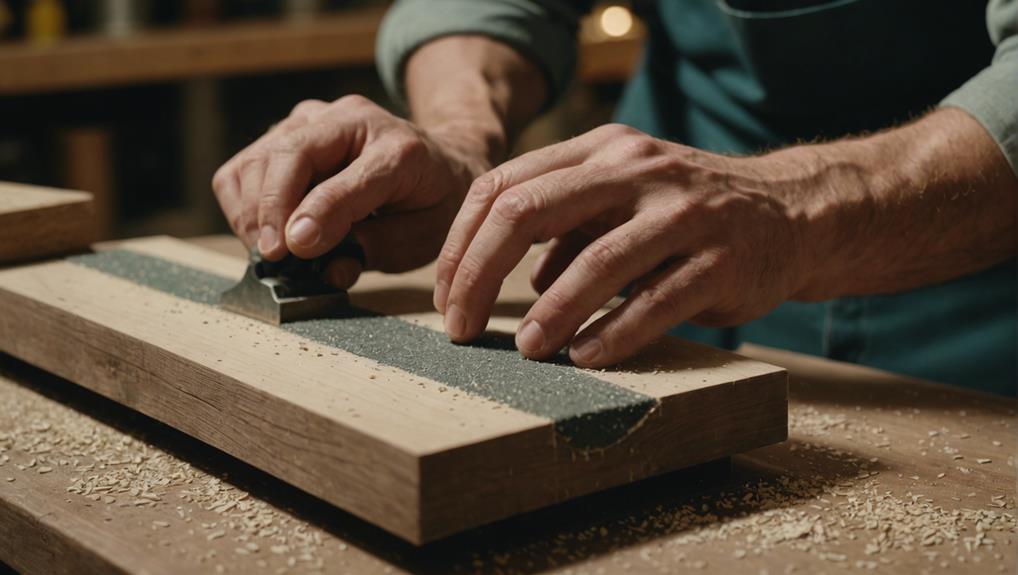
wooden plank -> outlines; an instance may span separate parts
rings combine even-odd
[[[276,21],[224,24],[206,28],[189,28],[147,31],[125,38],[82,37],[64,40],[52,46],[6,45],[0,48],[0,94],[16,94],[101,87],[212,76],[373,65],[376,32],[385,10],[365,8],[324,15],[309,21],[294,22]],[[629,77],[642,43],[642,36],[619,39],[583,39],[580,48],[580,78],[592,81],[621,81]]]
[[[184,435],[77,386],[0,355],[0,534],[0,559],[24,573],[294,573],[518,573],[561,572],[567,568],[586,573],[785,573],[861,571],[904,573],[1013,573],[1018,565],[1014,530],[1016,427],[1015,400],[910,380],[878,371],[759,347],[744,352],[790,369],[790,441],[734,457],[730,476],[706,470],[668,475],[525,515],[413,552],[385,534]],[[925,521],[960,535],[925,545],[908,539],[908,525]],[[817,537],[779,539],[774,535],[804,524],[833,525]],[[132,490],[144,487],[153,497],[136,506]],[[89,492],[87,486],[104,486],[115,477],[112,488]],[[889,549],[866,550],[874,541],[883,541]]]
[[[151,416],[413,542],[422,543],[504,517],[602,489],[783,440],[787,433],[787,390],[784,370],[732,354],[666,338],[618,371],[584,372],[600,381],[653,398],[654,408],[618,442],[594,451],[578,451],[560,438],[561,430],[553,420],[435,381],[269,326],[74,263],[59,260],[0,272],[0,349]],[[350,296],[356,305],[435,329],[442,319],[430,309],[431,268],[400,275],[368,274]],[[240,276],[245,262],[165,237],[120,243],[122,249],[230,277]],[[531,298],[523,265],[507,282],[491,329],[512,332]]]
[[[0,182],[0,264],[52,255],[56,255],[86,248],[93,240],[94,235],[92,195],[85,192],[62,190],[5,182]]]

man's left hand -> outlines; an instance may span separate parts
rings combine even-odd
[[[435,305],[445,316],[445,329],[453,341],[466,342],[483,333],[502,282],[535,242],[552,241],[536,264],[531,279],[540,296],[524,318],[515,342],[523,355],[535,359],[549,358],[568,344],[570,358],[581,367],[601,367],[621,361],[684,320],[707,326],[735,325],[762,316],[798,291],[805,267],[804,214],[779,191],[784,188],[781,168],[752,158],[727,157],[656,139],[629,127],[609,124],[570,140],[519,157],[501,165],[474,181],[438,258]],[[577,333],[586,321],[629,285],[626,301]]]

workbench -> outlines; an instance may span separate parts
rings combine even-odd
[[[474,572],[669,573],[678,572],[836,573],[848,570],[919,573],[1013,573],[1018,565],[1015,549],[1016,401],[835,362],[757,347],[744,347],[740,353],[789,369],[789,441],[714,463],[654,478],[490,525],[417,548],[195,440],[95,394],[3,355],[0,361],[0,560],[23,572],[273,573]],[[230,253],[243,253],[234,239],[215,237],[195,241]]]

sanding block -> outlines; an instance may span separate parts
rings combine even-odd
[[[325,281],[323,276],[326,265],[336,257],[352,257],[364,265],[363,249],[349,236],[328,253],[310,260],[301,259],[291,254],[276,262],[264,260],[257,248],[252,249],[245,274],[238,284],[222,293],[220,301],[222,307],[233,312],[276,325],[296,321],[345,316],[349,309],[349,299],[346,291],[335,287]]]

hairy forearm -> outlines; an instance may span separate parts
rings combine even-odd
[[[407,63],[405,82],[411,117],[415,123],[471,162],[475,171],[485,171],[505,159],[514,137],[540,110],[545,100],[547,91],[544,78],[537,66],[509,46],[482,36],[452,36],[432,41],[418,49]]]
[[[816,300],[839,296],[897,292],[940,282],[981,270],[1015,256],[1018,206],[1018,181],[994,141],[972,116],[956,108],[939,109],[911,124],[866,137],[823,144],[792,147],[760,158],[779,170],[784,166],[801,174],[804,166],[809,175],[792,186],[788,203],[797,209],[796,218],[802,222],[803,280],[794,298]]]

